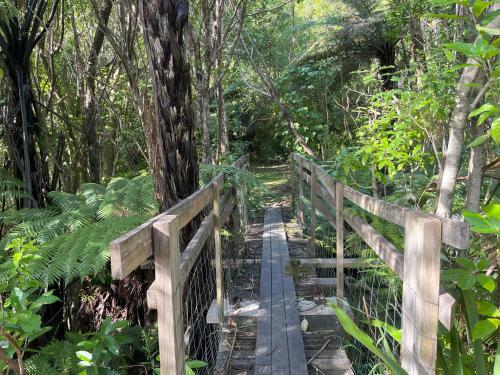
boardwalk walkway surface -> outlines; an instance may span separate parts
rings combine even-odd
[[[265,215],[261,267],[260,290],[260,306],[258,315],[255,368],[255,374],[285,374],[298,375],[307,374],[307,367],[293,277],[285,271],[289,262],[289,252],[281,210],[278,206],[267,209]]]
[[[147,294],[149,309],[157,309],[161,375],[184,374],[186,357],[207,361],[207,367],[199,371],[206,375],[303,374],[344,375],[353,374],[352,366],[342,346],[345,338],[331,304],[336,302],[336,297],[345,300],[345,268],[353,268],[352,275],[356,276],[356,269],[368,266],[360,257],[344,258],[344,232],[350,227],[402,281],[402,325],[401,364],[409,374],[435,373],[438,321],[449,329],[454,319],[454,298],[448,293],[440,291],[440,250],[444,244],[460,249],[469,249],[470,230],[468,224],[414,210],[376,199],[335,180],[319,165],[297,154],[292,154],[292,169],[298,180],[297,188],[291,200],[290,165],[256,167],[257,172],[266,169],[264,182],[273,194],[260,197],[260,203],[268,207],[264,212],[258,210],[249,217],[246,202],[238,204],[236,183],[225,185],[230,178],[223,172],[193,194],[165,212],[151,219],[111,243],[112,277],[122,280],[154,255],[155,279]],[[343,207],[346,201],[381,219],[404,228],[404,252],[400,251],[362,217]],[[334,228],[336,248],[325,247],[316,241],[317,216],[321,216]],[[203,221],[187,245],[180,242],[183,228],[204,213]],[[238,235],[230,239],[226,248],[222,247],[221,230],[224,225],[230,225]],[[249,159],[247,154],[231,165],[238,169],[247,169]],[[189,332],[195,324],[196,339],[189,343]],[[238,229],[241,223],[244,229],[244,246]],[[304,210],[308,199],[310,203],[305,221]],[[213,247],[205,246],[209,238],[213,238]],[[207,292],[200,301],[199,289]],[[310,238],[304,238],[303,228],[309,232]],[[346,313],[353,316],[347,304]],[[190,347],[191,342],[203,346]]]

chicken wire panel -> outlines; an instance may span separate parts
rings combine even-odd
[[[396,339],[401,328],[402,294],[402,283],[396,274],[392,272],[362,240],[359,236],[346,225],[346,230],[344,242],[344,258],[361,258],[374,265],[364,269],[345,269],[345,297],[352,310],[354,322],[373,339],[378,346],[382,347],[385,341],[395,358],[399,358],[400,347]],[[377,358],[361,344],[351,336],[343,334],[343,345],[352,363],[355,374],[385,374],[386,370]],[[316,237],[315,248],[315,258],[336,258],[336,230],[322,214],[317,211],[315,233]],[[304,234],[309,238],[311,229],[309,225],[311,216],[310,186],[304,182],[304,195],[300,203],[297,194],[298,190],[294,183],[294,206],[296,210],[301,202],[304,214]],[[316,268],[316,277],[321,278],[336,278],[336,268]],[[336,292],[335,287],[322,287],[322,291],[325,296],[335,296]],[[331,213],[335,218],[335,209],[331,208]]]

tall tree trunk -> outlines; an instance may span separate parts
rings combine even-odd
[[[409,19],[409,30],[411,35],[412,45],[412,56],[417,66],[417,80],[420,88],[422,84],[421,79],[421,75],[426,72],[425,44],[425,42],[422,30],[420,23],[420,17],[413,11]]]
[[[467,124],[472,100],[470,97],[474,90],[471,84],[475,82],[480,72],[480,68],[476,66],[467,66],[463,71],[457,86],[455,97],[456,104],[450,119],[450,133],[445,157],[446,156],[441,184],[439,187],[439,197],[436,212],[439,216],[448,217],[451,215],[453,200],[453,196],[460,165],[460,160],[464,139],[464,135]],[[500,17],[497,17],[487,25],[488,28],[500,28]],[[500,4],[496,4],[492,6],[491,11],[496,11],[500,9]],[[474,58],[469,58],[466,64],[477,64]]]
[[[215,84],[217,103],[217,144],[216,161],[219,162],[222,156],[226,155],[229,151],[229,144],[227,128],[227,120],[223,92],[222,79],[220,78],[222,71],[222,53],[223,49],[222,42],[223,17],[224,11],[224,0],[216,0],[215,9],[215,31],[214,29],[215,37],[215,52],[216,54],[215,65],[217,77]]]
[[[213,28],[212,19],[213,21],[211,1],[207,0],[201,0],[201,12],[203,23],[202,35],[200,39],[203,43],[202,66],[202,70],[200,76],[199,93],[198,91],[200,107],[200,127],[202,135],[202,162],[205,164],[213,164],[210,131],[210,82],[213,64],[212,60],[213,58],[212,53],[213,47],[212,42]]]
[[[472,148],[470,156],[468,173],[466,202],[465,205],[466,209],[473,212],[478,212],[480,207],[480,201],[483,171],[483,167],[485,166],[486,158],[486,142],[476,147]],[[481,136],[485,133],[485,124],[478,125],[474,124],[473,123],[471,133],[473,140]]]
[[[84,126],[85,140],[87,148],[88,168],[88,173],[91,181],[97,183],[100,181],[100,172],[98,142],[96,126],[98,114],[98,106],[96,94],[96,80],[98,69],[98,61],[104,41],[104,32],[101,27],[97,27],[93,40],[88,63],[86,83],[85,102],[84,101],[85,115]],[[109,20],[113,4],[113,0],[104,0],[103,6],[99,13],[99,18],[106,26]]]
[[[38,44],[53,20],[58,6],[58,1],[53,2],[52,7],[46,22],[44,20],[48,5],[46,0],[41,0],[28,5],[23,3],[17,4],[18,14],[7,19],[0,18],[0,62],[4,69],[9,83],[9,97],[15,110],[15,117],[14,122],[6,127],[6,135],[10,157],[13,162],[14,176],[24,181],[26,191],[31,196],[18,204],[23,207],[43,207],[45,203],[44,192],[48,190],[48,172],[47,161],[41,140],[42,128],[36,99],[33,91],[31,75],[31,56],[34,48]]]
[[[183,40],[183,31],[189,15],[188,2],[184,0],[173,0],[164,2],[140,0],[141,18],[143,25],[145,43],[152,78],[155,115],[155,126],[158,130],[158,134],[161,181],[155,186],[162,186],[162,190],[157,192],[161,199],[162,209],[165,210],[181,199],[187,197],[198,188],[198,169],[194,133],[194,123],[191,112],[191,100],[189,66],[185,58],[185,50]]]

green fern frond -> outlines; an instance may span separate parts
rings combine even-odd
[[[91,275],[95,275],[104,270],[109,260],[109,242],[146,221],[149,217],[143,216],[133,216],[124,218],[111,218],[94,223],[74,232],[62,235],[40,246],[40,258],[33,263],[32,270],[33,277],[47,285],[51,285],[61,280],[67,285],[76,279]]]

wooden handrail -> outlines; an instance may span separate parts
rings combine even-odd
[[[235,220],[241,218],[245,226],[247,219],[246,205],[237,206],[236,187],[230,187],[220,196],[226,176],[221,173],[189,197],[181,201],[165,212],[149,220],[111,243],[111,260],[112,276],[116,279],[122,279],[153,255],[155,264],[155,280],[147,291],[147,298],[149,309],[157,309],[161,375],[183,375],[185,371],[184,363],[185,357],[183,340],[184,330],[182,295],[182,289],[211,234],[215,241],[216,293],[218,304],[218,315],[222,316],[223,282],[222,246],[220,233],[221,227],[233,213]],[[212,207],[183,251],[180,247],[179,238],[181,230],[208,207]],[[248,166],[249,159],[246,155],[231,165],[235,168],[244,169]],[[241,214],[235,211],[241,209]]]
[[[166,216],[173,215],[178,215],[181,228],[185,226],[207,206],[212,200],[213,188],[215,181],[221,185],[224,183],[224,176],[221,172],[217,177],[187,198],[179,202],[165,212],[158,215],[147,221],[141,225],[111,242],[111,272],[114,279],[122,280],[153,255],[152,236],[152,232],[153,224]],[[241,169],[248,160],[248,155],[245,155],[232,164],[233,167]]]
[[[379,199],[371,197],[344,184],[344,192],[345,198],[349,200],[361,208],[374,215],[393,223],[404,227],[404,218],[406,213],[413,210],[412,209],[404,207]],[[458,249],[465,249],[469,248],[470,236],[469,224],[449,218],[439,217],[432,214],[426,214],[440,220],[442,224],[442,242]],[[329,191],[328,184],[334,181],[321,166],[316,166],[316,172],[319,180],[325,185],[325,189]],[[299,155],[294,153],[293,160],[303,159],[303,165],[309,172],[313,162]],[[328,192],[334,197],[333,191]]]
[[[299,186],[305,182],[311,186],[311,223],[315,223],[316,211],[320,212],[337,230],[337,258],[335,262],[337,269],[337,297],[343,298],[343,270],[345,263],[343,256],[343,248],[344,220],[363,240],[403,281],[403,308],[402,317],[403,325],[402,364],[409,374],[434,373],[437,350],[437,331],[438,319],[449,329],[453,321],[453,312],[455,301],[451,295],[442,291],[439,286],[440,262],[440,249],[442,244],[447,244],[459,249],[465,249],[469,247],[470,236],[469,225],[463,222],[430,214],[404,207],[371,197],[335,180],[319,165],[293,152],[290,158],[298,163],[292,167],[299,177]],[[361,217],[343,209],[344,198],[373,215],[405,228],[405,251],[401,252]],[[303,188],[299,189],[298,205],[302,206]],[[314,246],[314,228],[311,227],[312,246]]]

